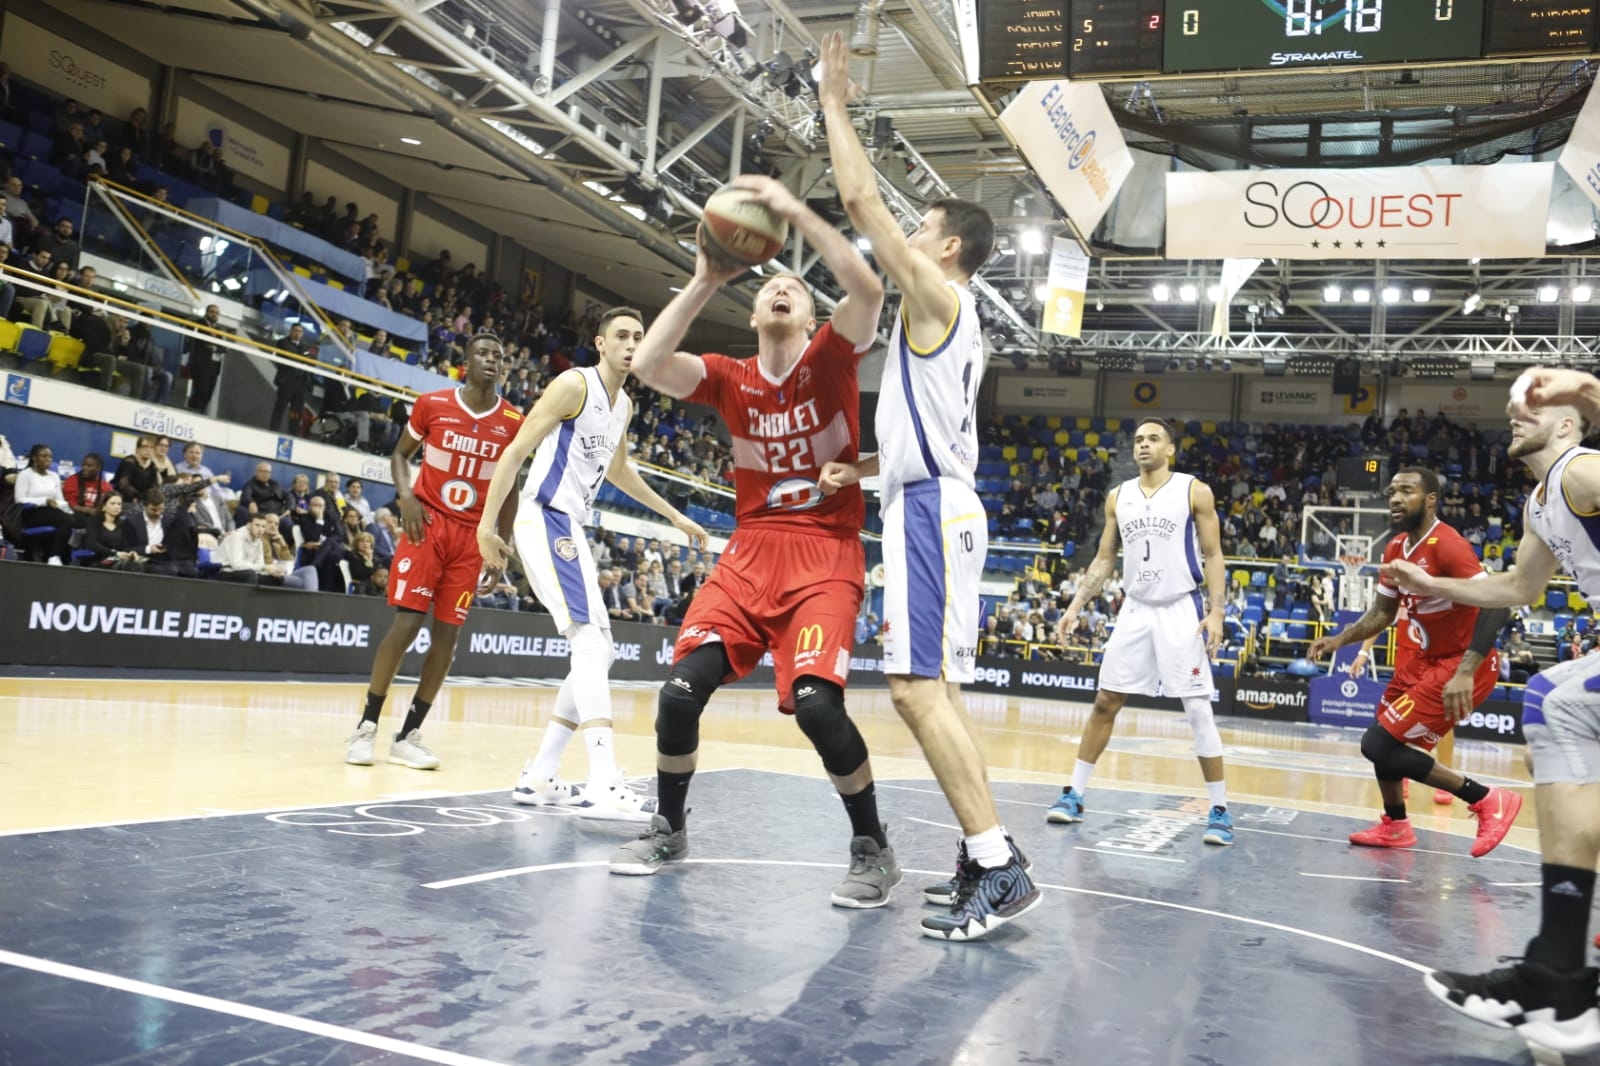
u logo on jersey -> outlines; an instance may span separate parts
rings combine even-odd
[[[769,492],[767,503],[768,508],[801,511],[813,508],[824,499],[822,491],[816,483],[802,478],[788,478],[775,483]]]
[[[1410,639],[1422,650],[1426,650],[1428,646],[1428,633],[1418,622],[1415,618],[1409,618],[1407,622]]]
[[[478,501],[478,492],[474,485],[466,480],[457,479],[448,482],[441,488],[441,499],[444,505],[453,511],[469,511]]]

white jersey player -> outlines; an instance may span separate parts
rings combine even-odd
[[[497,508],[513,490],[517,474],[531,452],[534,457],[513,525],[513,536],[530,586],[569,643],[571,668],[557,695],[552,719],[537,755],[525,765],[512,799],[532,805],[553,804],[576,807],[582,816],[648,822],[656,804],[626,787],[615,764],[608,673],[613,657],[610,616],[602,598],[592,552],[583,528],[602,478],[669,520],[696,548],[704,545],[705,532],[647,485],[627,456],[625,441],[632,405],[622,389],[633,352],[643,335],[642,315],[630,308],[614,308],[603,314],[594,344],[600,356],[598,366],[571,369],[556,377],[541,395],[502,458],[485,496]],[[581,724],[589,754],[588,785],[563,784],[558,776],[561,754]],[[484,559],[503,564],[512,550],[487,522],[477,528]]]
[[[1220,845],[1233,844],[1233,828],[1226,802],[1222,742],[1213,719],[1211,659],[1221,641],[1225,570],[1214,498],[1208,486],[1189,475],[1169,469],[1176,450],[1172,430],[1164,420],[1149,417],[1137,423],[1133,444],[1139,475],[1113,490],[1106,503],[1106,520],[1098,551],[1062,620],[1060,631],[1070,633],[1084,604],[1098,593],[1115,566],[1119,543],[1122,547],[1125,600],[1103,654],[1094,711],[1084,729],[1071,781],[1046,814],[1051,823],[1081,822],[1084,793],[1096,762],[1112,736],[1115,718],[1130,694],[1179,698],[1194,734],[1194,749],[1206,782],[1211,809],[1204,841]]]
[[[1600,1010],[1596,1007],[1597,971],[1585,967],[1589,921],[1600,849],[1600,658],[1590,655],[1542,670],[1529,679],[1524,693],[1523,725],[1532,761],[1541,848],[1542,907],[1539,931],[1516,964],[1481,974],[1437,971],[1424,978],[1431,993],[1452,1008],[1500,1028],[1512,1027],[1529,1042],[1572,1056],[1600,1049]],[[1512,430],[1508,456],[1522,461],[1540,481],[1527,500],[1515,570],[1463,579],[1441,578],[1403,560],[1384,565],[1382,578],[1391,585],[1402,582],[1417,594],[1485,608],[1512,607],[1536,602],[1559,568],[1574,578],[1586,599],[1600,599],[1600,452],[1580,446],[1600,413],[1600,381],[1587,372],[1541,369],[1527,371],[1514,386],[1507,409]]]

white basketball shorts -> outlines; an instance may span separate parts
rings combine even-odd
[[[1205,611],[1199,590],[1164,604],[1148,604],[1129,597],[1125,599],[1114,629],[1104,649],[1098,687],[1109,692],[1172,697],[1213,694],[1211,667],[1200,626]]]
[[[568,637],[578,624],[592,623],[609,630],[610,618],[602,603],[593,555],[582,525],[567,514],[524,501],[519,506],[513,527],[515,545],[533,593],[552,615],[558,631]]]
[[[973,681],[980,605],[979,584],[987,548],[987,515],[974,489],[950,477],[913,482],[883,505],[884,605],[883,644],[886,675],[942,679],[949,683],[964,684]]]

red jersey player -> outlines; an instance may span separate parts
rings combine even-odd
[[[375,654],[364,714],[355,734],[347,742],[346,763],[371,765],[377,724],[395,673],[431,610],[431,638],[411,706],[390,748],[387,761],[417,769],[437,769],[440,760],[421,743],[420,728],[448,672],[459,632],[477,591],[493,586],[499,571],[484,568],[476,537],[486,491],[500,454],[515,436],[523,418],[516,408],[498,395],[496,388],[504,352],[498,337],[480,333],[468,343],[463,385],[418,396],[391,460],[403,531],[390,570],[387,599],[397,609],[394,622]],[[509,498],[499,517],[503,537],[508,535],[515,501]],[[420,448],[423,452],[421,468],[413,485],[409,463]]]
[[[815,329],[813,297],[801,277],[778,274],[758,290],[751,319],[758,340],[756,357],[742,360],[675,351],[690,323],[724,283],[744,271],[700,256],[694,277],[654,322],[635,353],[631,370],[646,384],[672,397],[715,406],[732,435],[738,527],[707,584],[697,591],[679,632],[671,675],[660,692],[656,722],[660,811],[647,834],[621,849],[610,861],[614,874],[647,874],[686,857],[685,800],[696,762],[699,718],[713,690],[748,673],[769,650],[774,658],[780,707],[794,713],[842,798],[852,825],[851,871],[831,896],[835,906],[876,907],[885,904],[900,874],[877,814],[867,747],[845,712],[843,695],[866,568],[860,534],[865,502],[858,486],[825,497],[817,484],[823,463],[856,460],[859,440],[857,363],[876,337],[884,287],[852,242],[772,179],[748,176],[734,182],[792,226],[818,251],[845,291],[828,325]]]
[[[1472,578],[1483,576],[1475,550],[1457,531],[1437,519],[1440,482],[1431,470],[1410,466],[1393,475],[1389,488],[1390,516],[1397,533],[1385,549],[1377,596],[1362,618],[1339,633],[1319,638],[1307,654],[1313,661],[1346,644],[1360,642],[1392,625],[1403,601],[1416,651],[1398,666],[1379,704],[1376,723],[1362,737],[1361,753],[1373,763],[1386,810],[1377,826],[1351,834],[1350,843],[1366,846],[1410,847],[1417,839],[1406,815],[1403,781],[1418,780],[1466,801],[1479,824],[1472,855],[1485,855],[1505,837],[1523,803],[1517,793],[1485,786],[1454,771],[1429,754],[1444,735],[1490,693],[1499,678],[1494,642],[1509,613],[1503,609],[1483,610],[1413,593],[1395,579],[1389,563],[1401,558],[1441,577]]]

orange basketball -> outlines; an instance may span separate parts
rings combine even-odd
[[[717,253],[734,262],[750,266],[762,264],[773,258],[782,250],[788,235],[788,222],[774,215],[756,200],[748,190],[724,186],[711,196],[704,206],[703,231]]]

